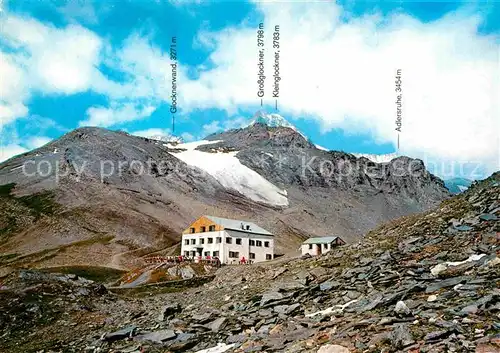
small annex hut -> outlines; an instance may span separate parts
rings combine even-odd
[[[302,255],[308,254],[312,256],[316,256],[320,255],[329,251],[335,247],[347,244],[340,237],[334,236],[326,236],[324,237],[318,237],[310,238],[303,242],[301,249]]]

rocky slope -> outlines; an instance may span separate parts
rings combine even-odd
[[[124,268],[135,268],[134,260],[153,252],[174,252],[182,229],[202,214],[251,220],[277,234],[277,253],[293,253],[304,238],[315,235],[339,235],[349,242],[359,239],[365,232],[386,220],[427,209],[449,195],[442,182],[426,171],[421,161],[401,157],[384,164],[379,164],[341,152],[329,152],[318,149],[296,130],[282,126],[272,127],[256,122],[250,126],[208,137],[206,142],[179,144],[132,136],[125,133],[96,128],[80,128],[40,148],[0,164],[0,223],[2,227],[0,234],[0,265],[21,266],[97,265]]]
[[[171,293],[157,294],[147,291],[145,297],[117,296],[98,285],[78,278],[65,276],[40,276],[30,272],[13,273],[4,280],[0,295],[0,323],[4,329],[0,342],[0,347],[10,352],[60,351],[65,352],[262,352],[348,353],[352,352],[498,352],[500,348],[500,220],[500,172],[484,181],[476,184],[464,193],[444,202],[437,208],[422,214],[404,217],[383,225],[372,231],[360,242],[337,248],[321,257],[278,260],[262,264],[222,267],[214,280],[202,286]]]

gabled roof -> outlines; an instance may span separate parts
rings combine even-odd
[[[203,216],[207,218],[213,221],[213,222],[222,226],[226,229],[239,231],[243,231],[247,233],[250,233],[266,235],[273,235],[273,234],[255,224],[255,223],[242,220],[229,219],[207,215]],[[250,229],[246,230],[246,226],[249,225]],[[242,229],[241,225],[242,223],[245,229]]]
[[[303,244],[328,244],[334,242],[337,238],[341,240],[339,237],[333,236],[330,236],[326,237],[315,237],[307,239]]]

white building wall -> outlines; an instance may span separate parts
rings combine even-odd
[[[312,256],[317,256],[328,252],[333,248],[333,244],[303,244],[302,243],[301,250],[302,255],[309,254]],[[310,249],[309,245],[312,245],[312,249]]]
[[[228,257],[229,263],[238,263],[243,256],[247,261],[258,262],[269,260],[265,255],[269,255],[272,260],[274,257],[274,237],[270,236],[248,233],[243,231],[227,230],[227,236],[232,238],[232,244],[225,244],[225,251]],[[239,252],[239,258],[229,258],[229,252]],[[241,245],[236,244],[236,239],[241,239]],[[255,241],[255,245],[250,245],[251,240]],[[251,253],[255,254],[255,258],[251,258]],[[265,247],[266,243],[268,243],[268,247]],[[260,246],[256,245],[260,243]]]
[[[238,264],[240,260],[244,257],[246,261],[259,262],[268,260],[268,255],[272,260],[274,257],[274,240],[273,236],[259,235],[242,231],[226,230],[221,231],[187,234],[182,235],[181,255],[186,255],[186,251],[190,252],[188,256],[193,256],[193,250],[195,257],[200,256],[205,257],[207,251],[212,258],[214,255],[214,251],[218,251],[221,263],[230,264]],[[229,257],[230,252],[237,253],[238,257]],[[217,244],[217,237],[221,237],[221,242]],[[208,238],[212,238],[213,242],[209,245]],[[231,238],[231,244],[227,243],[227,238]],[[250,245],[251,240],[255,241],[255,245]],[[237,244],[237,239],[241,239],[241,244]],[[251,253],[255,254],[255,258],[251,259]],[[193,239],[196,244],[191,244]],[[188,240],[189,244],[184,243]],[[268,243],[268,247],[264,246]],[[203,245],[201,240],[203,238]]]
[[[187,234],[183,234],[182,236],[181,255],[186,255],[186,251],[190,252],[188,256],[192,256],[193,250],[196,254],[194,256],[199,256],[206,257],[205,253],[209,251],[209,256],[213,257],[215,252],[219,252],[218,257],[223,264],[225,260],[223,257],[224,253],[224,247],[225,231],[214,231],[212,232],[197,233]],[[220,243],[217,242],[217,238],[222,238]],[[212,244],[209,243],[209,238],[213,239],[212,240]],[[190,244],[185,244],[186,240],[188,240]],[[192,244],[192,240],[194,240],[195,244]],[[201,239],[203,239],[203,245],[201,240]],[[201,247],[201,254],[199,252]]]

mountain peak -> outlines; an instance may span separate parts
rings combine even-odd
[[[357,158],[362,158],[362,157],[366,158],[371,161],[377,163],[387,163],[396,158],[399,157],[399,154],[394,152],[395,153],[381,154],[373,154],[357,153],[353,153],[353,155]]]
[[[256,112],[252,120],[248,126],[251,126],[258,123],[266,125],[270,127],[287,127],[297,131],[297,129],[282,116],[278,114],[274,113],[267,113],[261,110]]]

